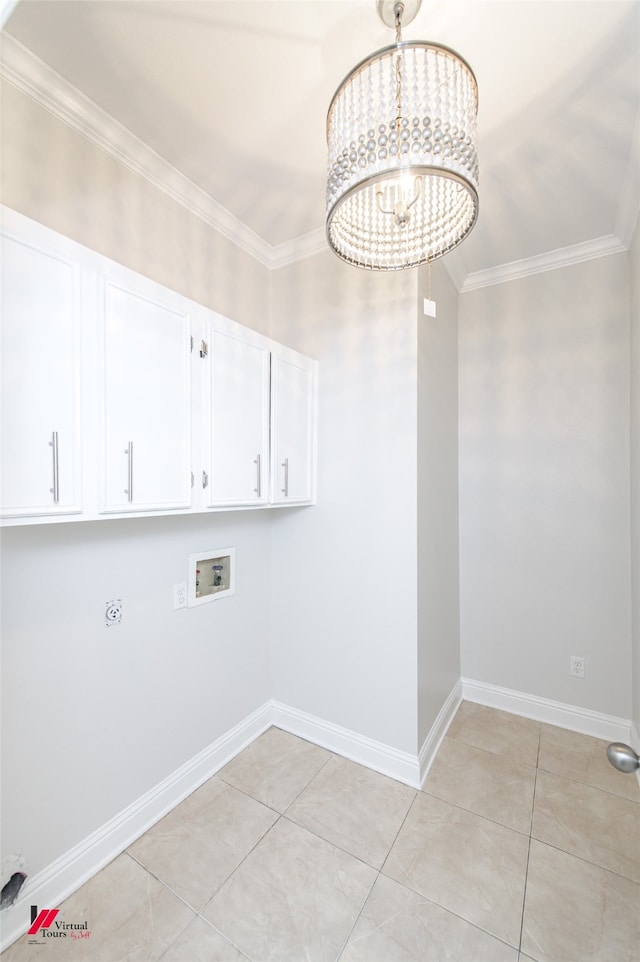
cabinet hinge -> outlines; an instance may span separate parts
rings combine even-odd
[[[194,473],[192,470],[191,475],[191,486],[193,489],[195,481],[194,480]]]
[[[205,358],[208,354],[208,347],[207,343],[203,340],[201,341],[200,352],[200,356],[201,358]]]
[[[193,336],[190,336],[190,349],[192,353],[193,351],[194,345],[194,341]]]
[[[204,490],[208,485],[209,481],[208,475],[206,471],[202,471],[202,486]]]

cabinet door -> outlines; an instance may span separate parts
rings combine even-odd
[[[210,486],[205,491],[205,503],[209,506],[225,506],[263,504],[268,502],[269,384],[269,344],[258,337],[252,337],[250,333],[214,330],[210,336],[210,353],[211,357],[209,397],[210,405]]]
[[[2,236],[2,370],[2,451],[1,496],[3,517],[30,517],[74,514],[81,511],[80,399],[80,269],[72,260],[56,249],[55,235],[41,227],[28,242],[8,232]]]
[[[271,501],[276,504],[299,503],[312,503],[315,498],[315,448],[317,363],[284,347],[272,350],[271,367],[271,414],[272,436],[271,481]]]
[[[190,425],[190,316],[188,303],[177,295],[130,272],[122,273],[104,279],[103,349],[104,353],[103,458],[101,508],[102,512],[165,511],[188,508],[191,504]]]

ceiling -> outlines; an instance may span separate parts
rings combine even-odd
[[[374,0],[20,0],[4,0],[4,63],[14,63],[9,79],[37,64],[43,89],[69,104],[80,90],[85,114],[95,108],[105,131],[114,117],[135,143],[172,182],[208,200],[228,231],[252,238],[255,249],[307,253],[324,244],[325,114],[336,87],[357,61],[393,40],[393,32],[377,18]],[[499,275],[508,276],[628,247],[637,214],[640,190],[640,2],[633,0],[424,0],[416,19],[404,29],[404,38],[430,40],[453,47],[472,65],[479,87],[480,218],[464,243],[444,259],[460,290]]]

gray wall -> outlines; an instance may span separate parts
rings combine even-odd
[[[631,322],[630,354],[631,398],[631,482],[632,542],[632,682],[633,690],[632,709],[635,749],[640,752],[640,220],[636,224],[635,234],[629,255],[631,304],[630,316]]]
[[[466,677],[620,717],[631,717],[630,651],[629,476],[629,294],[628,256],[621,254],[463,294],[460,299],[460,517],[462,674]],[[584,655],[587,670],[584,680],[568,676],[569,655]]]
[[[180,205],[11,86],[3,82],[1,89],[2,203],[140,273],[251,328],[268,334],[270,271]]]
[[[269,699],[269,570],[271,527],[264,511],[203,517],[134,519],[4,529],[2,535],[2,852],[23,852],[33,875],[197,754]],[[269,272],[165,196],[8,86],[3,90],[2,173],[3,203],[247,325],[268,331]],[[237,594],[217,605],[173,611],[172,584],[186,580],[189,553],[232,545],[237,549]],[[125,612],[121,626],[105,629],[105,602],[122,597]]]
[[[418,652],[418,702],[419,748],[423,744],[447,697],[460,677],[458,507],[458,295],[441,262],[433,264],[431,299],[437,300],[437,318],[423,315],[423,303],[429,292],[428,269],[420,270],[418,290]]]
[[[273,337],[320,360],[318,506],[293,513],[279,512],[272,540],[272,656],[275,698],[415,756],[417,733],[416,698],[416,494],[417,346],[414,272],[378,274],[349,267],[328,252],[273,272]]]

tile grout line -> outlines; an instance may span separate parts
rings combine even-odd
[[[376,870],[376,876],[348,933],[336,958],[336,962],[340,962],[340,960],[345,951],[349,941],[376,884],[383,873],[383,869],[414,804],[420,791],[416,788],[414,797],[406,812],[390,845],[380,868]]]
[[[549,842],[539,839],[532,835],[530,840],[535,841],[539,844],[562,854],[570,858],[575,859],[604,873],[607,873],[634,885],[640,887],[640,882],[618,871],[601,865],[573,852],[569,852]]]
[[[126,855],[130,858],[144,871],[147,876],[156,880],[165,890],[169,892],[179,901],[195,915],[191,918],[187,923],[178,933],[174,939],[166,947],[159,960],[161,962],[162,959],[182,936],[199,915],[196,909],[191,905],[165,882],[156,875],[135,856],[127,850],[120,854]]]
[[[295,802],[333,758],[342,758],[334,753],[327,750],[329,754],[320,767],[313,774],[282,812],[269,805],[249,792],[225,780],[221,775],[217,775],[227,785],[274,812],[278,817],[216,890],[202,908],[204,909],[221,890],[238,870],[244,862],[280,821],[284,819],[296,827],[308,832],[319,840],[356,859],[376,872],[375,878],[365,896],[355,921],[354,926],[359,918],[380,873],[378,869],[332,842],[325,839],[309,828],[299,825],[286,814]],[[251,962],[251,957],[201,914],[201,910],[195,914],[216,931],[230,944],[239,951]],[[336,957],[336,962],[344,950],[353,929],[352,926]]]
[[[339,962],[346,949],[350,939],[375,886],[381,874],[381,870],[376,870],[376,875],[367,893],[364,898],[361,906],[335,958],[335,962]]]
[[[575,858],[586,864],[636,884],[640,884],[640,879],[634,879],[620,871],[611,868],[584,856],[568,850],[533,834],[533,825],[534,813],[532,809],[531,830],[530,837],[539,843],[572,858]],[[545,776],[549,776],[569,782],[595,792],[601,792],[611,798],[617,799],[623,802],[628,801],[633,804],[637,804],[635,800],[578,778],[563,774],[544,768],[538,767],[536,774],[536,790],[538,772]],[[542,747],[542,736],[540,739],[539,754]],[[535,790],[534,792],[534,808],[535,806]]]
[[[236,870],[235,868],[215,891],[213,895],[205,902],[201,909],[197,909],[167,883],[148,868],[137,857],[125,850],[124,854],[129,855],[141,868],[147,874],[153,878],[195,914],[165,950],[163,957],[185,932],[188,927],[198,918],[217,932],[224,940],[235,948],[250,962],[253,962],[248,955],[211,922],[202,915],[202,911],[220,889],[231,877]],[[254,849],[264,837],[264,834],[253,847]],[[161,957],[159,962],[163,962]]]
[[[397,879],[385,874],[384,869],[394,845],[418,797],[427,793],[422,789],[418,789],[414,798],[397,833],[380,870],[378,876],[382,875],[387,879],[403,887],[417,895],[421,898],[450,915],[462,921],[483,933],[490,936],[508,947],[519,951],[517,947],[506,941],[483,927],[445,906],[416,889],[407,881],[401,882]],[[429,795],[434,799],[436,796]],[[466,812],[469,810],[461,809]],[[501,827],[507,828],[506,825]],[[477,814],[472,812],[470,814]],[[522,835],[524,833],[517,833]]]
[[[520,950],[515,945],[474,921],[437,901],[436,899],[423,893],[410,882],[406,880],[402,882],[380,870],[380,874],[386,879],[406,889],[410,892],[431,905],[451,916],[463,922],[467,925],[488,936],[505,946],[517,952]]]
[[[287,805],[282,812],[270,804],[252,794],[250,790],[240,787],[232,781],[228,781],[224,776],[224,768],[211,777],[220,779],[226,785],[240,792],[260,804],[273,811],[280,816],[285,815],[288,810],[319,774],[333,758],[343,758],[327,749],[321,750],[328,752],[328,756],[322,763],[318,769],[310,776],[308,780]],[[307,741],[299,736],[292,736],[302,741]],[[307,742],[310,746],[314,743]],[[282,728],[277,731],[284,731]],[[319,748],[323,746],[313,746]]]
[[[518,947],[519,957],[522,953],[522,941],[523,939],[528,877],[530,861],[534,814],[538,773],[538,764],[540,756],[540,750],[542,734],[540,729],[538,740],[538,747],[536,759],[536,764],[530,820],[528,849],[525,870],[520,931]]]
[[[139,860],[139,858],[126,849],[122,854],[129,856],[145,873],[154,879],[176,898],[185,905],[188,909],[194,913],[194,917],[197,917],[199,913],[197,909],[182,896],[171,887],[168,883],[153,872],[149,867]]]
[[[409,806],[405,815],[398,829],[379,870],[378,870],[380,874],[384,874],[384,869],[392,850],[395,845],[400,834],[415,804],[417,799],[422,790],[416,789],[414,798]]]
[[[590,781],[570,775],[555,771],[549,768],[539,767],[538,770],[548,775],[570,781],[596,791],[601,792],[611,797],[628,801],[636,805],[640,805],[640,796],[637,798],[632,798],[627,795],[614,791],[609,788],[605,788]]]
[[[303,792],[307,790],[312,783],[330,762],[334,758],[340,759],[341,757],[332,752],[327,749],[324,750],[329,751],[329,756],[318,769],[309,779],[292,800],[286,807],[282,815],[286,815],[286,814],[292,806],[298,799]]]
[[[434,794],[422,788],[420,792],[428,797],[451,806],[465,813],[487,821],[497,826],[512,832],[525,838],[530,836],[530,831],[516,829],[511,826],[485,815],[479,813],[458,803]]]
[[[250,956],[211,922],[199,913],[198,912],[197,918],[211,928],[224,939],[226,943],[232,946],[249,962],[253,962]],[[158,961],[162,962],[162,960]]]
[[[384,869],[389,856],[387,856],[379,873],[386,878],[415,894],[430,904],[435,906],[450,915],[466,923],[466,924],[491,937],[512,949],[518,952],[518,948],[504,939],[492,932],[488,929],[483,927],[477,923],[447,907],[433,898],[425,894],[411,884],[409,880],[400,881],[392,876],[385,874]],[[430,794],[421,789],[416,791],[416,797],[405,817],[404,824],[418,796],[428,794]],[[463,809],[459,806],[453,806],[459,808],[463,811],[476,816],[476,813],[470,812],[466,809]],[[430,795],[431,798],[435,798],[439,801],[446,801],[435,796]],[[503,829],[509,827],[502,825]],[[484,818],[484,816],[478,816],[476,817]],[[500,825],[502,823],[492,823]],[[507,830],[514,831],[512,828]],[[516,833],[521,835],[524,833]],[[447,802],[447,804],[454,804]],[[390,848],[389,855],[391,850]]]

